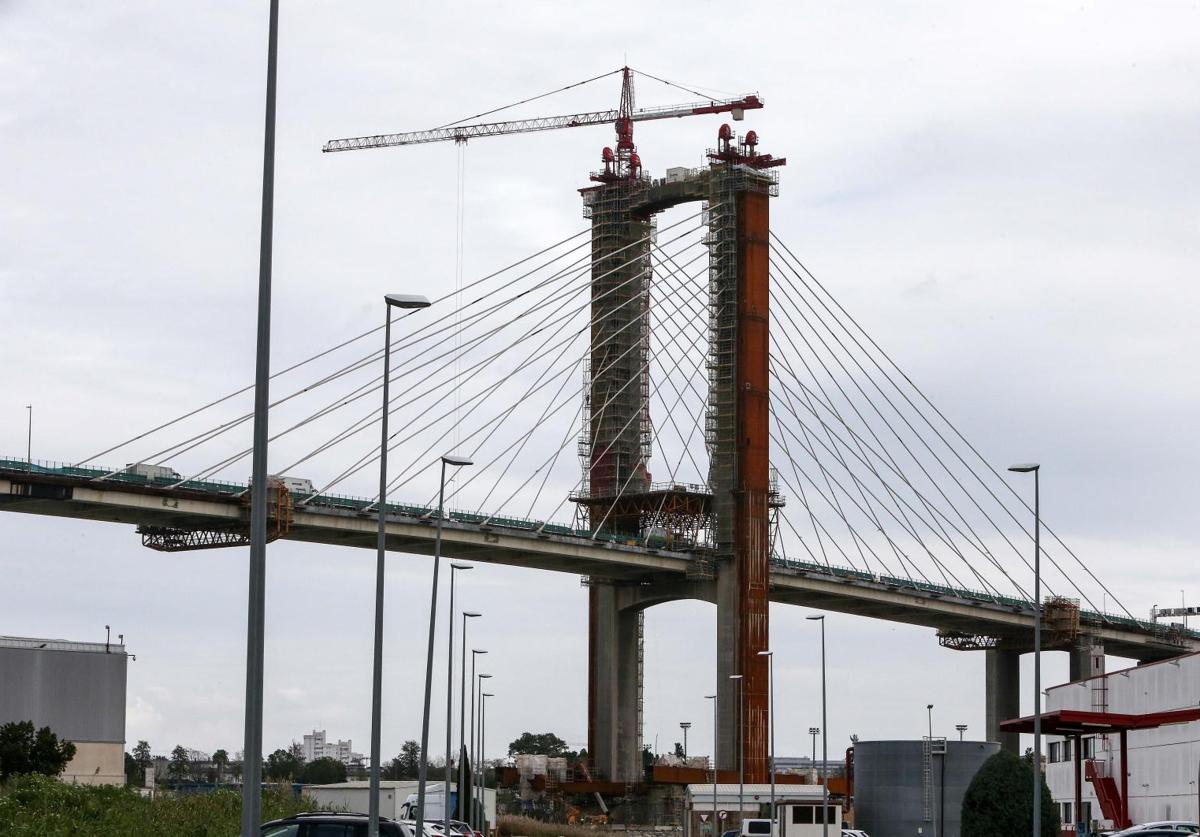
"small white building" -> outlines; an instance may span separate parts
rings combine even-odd
[[[684,837],[713,837],[714,814],[719,826],[716,835],[728,830],[739,830],[743,819],[769,819],[772,785],[768,784],[711,784],[693,784],[686,787]],[[821,834],[823,821],[821,810],[824,793],[822,784],[778,784],[774,787],[779,826],[775,837],[807,837],[811,834]],[[830,802],[827,815],[831,833],[839,833],[842,821],[840,805]]]
[[[1127,789],[1129,818],[1134,824],[1166,820],[1197,820],[1200,773],[1200,719],[1182,723],[1161,714],[1200,709],[1200,652],[1112,672],[1048,689],[1044,713],[1067,712],[1105,713],[1131,729],[1127,732],[1127,767],[1121,764],[1119,735],[1076,733],[1082,743],[1080,758],[1085,776],[1081,784],[1083,821],[1111,828],[1113,800],[1099,798],[1098,788],[1107,784],[1104,794],[1119,793],[1123,778]],[[1075,821],[1074,736],[1047,736],[1046,779],[1057,805],[1065,828]]]
[[[365,814],[369,812],[370,781],[349,781],[340,783],[321,785],[305,785],[302,792],[325,810],[339,810]],[[394,781],[382,780],[380,784],[379,808],[381,816],[397,819],[404,819],[402,808],[418,791],[419,783],[415,780],[404,780]],[[444,793],[443,781],[431,781],[426,783],[426,820],[439,820],[444,816],[442,804]],[[486,788],[484,795],[484,806],[485,818],[492,829],[496,823],[496,793],[494,788]],[[451,783],[452,803],[457,790],[457,783]]]

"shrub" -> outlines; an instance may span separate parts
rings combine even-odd
[[[969,786],[963,799],[961,837],[1008,837],[1028,833],[1032,817],[1032,765],[1009,752],[1001,751],[984,762]],[[1043,776],[1041,783],[1041,837],[1058,837],[1060,830],[1059,815]]]

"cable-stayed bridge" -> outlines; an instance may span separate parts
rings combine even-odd
[[[998,721],[1018,715],[1018,655],[1032,649],[1032,508],[769,228],[768,200],[778,191],[773,158],[724,132],[706,167],[675,170],[663,180],[606,167],[582,193],[590,226],[400,319],[392,345],[387,521],[389,550],[422,554],[432,552],[440,455],[454,451],[475,461],[448,485],[442,549],[447,555],[585,576],[590,616],[589,749],[599,775],[621,781],[639,772],[643,611],[661,602],[694,597],[717,604],[719,721],[718,763],[727,768],[742,745],[751,781],[766,775],[765,648],[769,600],[936,627],[943,645],[988,653],[988,736],[1000,738]],[[69,463],[0,461],[0,510],[132,524],[152,549],[171,551],[238,546],[248,542],[249,386],[211,400]],[[275,372],[271,411],[272,537],[374,549],[379,497],[371,488],[379,463],[383,352],[380,325]],[[1070,651],[1077,672],[1098,648],[1145,661],[1196,648],[1198,636],[1139,620],[1064,541],[1044,526],[1042,559],[1047,647]],[[728,674],[745,677],[735,694]]]

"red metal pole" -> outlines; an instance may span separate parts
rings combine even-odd
[[[1128,795],[1128,780],[1129,772],[1127,756],[1127,731],[1123,729],[1120,732],[1121,785],[1121,810],[1123,822],[1118,824],[1118,828],[1126,828],[1130,826]]]

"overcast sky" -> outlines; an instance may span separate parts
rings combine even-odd
[[[788,157],[771,225],[991,462],[1042,461],[1045,515],[1135,613],[1200,595],[1195,582],[1200,277],[1200,12],[1195,3],[761,3],[745,8],[706,3],[282,3],[273,314],[275,368],[372,327],[385,291],[454,289],[457,152],[452,144],[322,156],[325,139],[433,126],[628,64],[708,91],[761,93],[768,106],[747,119],[768,152]],[[29,403],[34,404],[33,456],[71,462],[253,379],[267,3],[0,2],[0,299],[6,359],[0,385],[0,453],[23,456]],[[130,527],[4,515],[0,634],[97,640],[106,624],[125,634],[131,653],[127,736],[166,754],[176,743],[204,750],[242,748],[246,558],[244,549],[163,555],[142,548]],[[277,542],[269,548],[265,745],[268,752],[318,727],[367,751],[374,555],[366,551]],[[586,594],[577,577],[480,565],[462,581],[461,602],[486,613],[475,629],[493,675],[489,755],[523,731],[554,731],[577,746],[586,738]],[[840,753],[852,733],[866,739],[919,737],[932,701],[936,733],[983,729],[983,656],[939,649],[932,630],[830,614],[830,753]],[[478,141],[465,150],[464,276],[478,277],[584,228],[578,193],[611,135],[596,128]],[[692,752],[708,752],[715,618],[710,605],[684,601],[647,611],[646,741],[667,750],[690,719]],[[398,555],[390,562],[384,752],[418,735],[429,560]],[[802,608],[773,607],[781,753],[808,752],[807,727],[819,723],[816,638]],[[719,117],[638,126],[639,153],[649,171],[701,163]],[[517,112],[532,115],[613,108],[619,88],[614,78]],[[690,97],[643,80],[639,104],[668,104]],[[1066,676],[1065,654],[1048,655],[1047,683]]]

